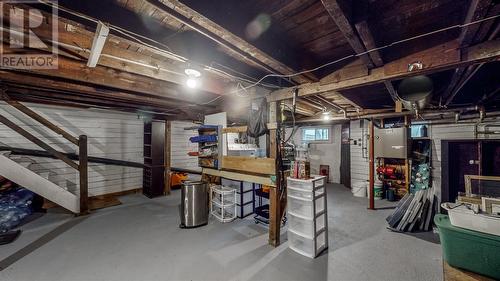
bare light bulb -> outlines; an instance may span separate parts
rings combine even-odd
[[[322,113],[322,119],[327,121],[328,120],[332,119],[331,118],[331,113],[329,111],[325,111],[323,112]]]
[[[198,87],[198,81],[196,79],[192,78],[189,78],[186,80],[186,84],[188,88],[194,89]]]

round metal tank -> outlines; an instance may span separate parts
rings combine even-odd
[[[421,110],[427,106],[430,102],[432,98],[433,86],[433,81],[429,77],[424,75],[407,78],[402,80],[398,87],[398,95],[402,100],[402,102],[405,108],[411,111],[417,110]]]
[[[208,206],[208,184],[200,181],[186,181],[181,186],[181,202],[179,210],[180,210],[180,218],[181,222],[180,227],[183,228],[188,228],[206,225],[208,222],[209,211]]]

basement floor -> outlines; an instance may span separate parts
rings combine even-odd
[[[276,248],[267,245],[267,230],[249,218],[226,224],[211,221],[208,226],[187,230],[179,229],[178,206],[180,191],[174,191],[172,196],[150,200],[139,194],[121,197],[122,205],[97,211],[88,216],[75,218],[69,215],[51,212],[23,226],[24,233],[14,243],[0,247],[0,280],[10,281],[33,280],[83,280],[242,280],[442,280],[442,266],[441,249],[436,235],[430,232],[413,235],[394,233],[386,229],[385,217],[393,211],[389,207],[395,204],[377,200],[378,211],[367,211],[367,199],[353,197],[348,189],[339,184],[328,185],[329,237],[331,247],[319,257],[313,260],[302,256],[287,248],[286,231],[282,236],[283,244]]]

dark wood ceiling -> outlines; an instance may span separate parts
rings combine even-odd
[[[498,18],[464,29],[456,28],[391,46],[358,59],[353,56],[368,49],[385,46],[397,41],[466,22],[500,14],[499,1],[479,0],[476,8],[471,0],[298,0],[258,0],[248,1],[206,0],[89,0],[85,1],[59,0],[59,5],[159,41],[173,52],[190,59],[182,64],[174,65],[178,71],[190,63],[213,66],[238,76],[254,80],[270,73],[288,74],[312,68],[350,56],[349,58],[306,74],[289,78],[269,78],[264,81],[283,88],[303,83],[317,81],[330,83],[345,76],[345,68],[355,64],[356,73],[367,73],[373,68],[396,61],[408,55],[457,39],[463,47],[498,38]],[[487,63],[483,66],[443,71],[430,75],[435,85],[434,104],[439,104],[448,98],[452,105],[473,104],[481,100],[477,88],[481,87],[480,94],[495,102],[496,96],[491,94],[499,85],[494,73],[500,73],[499,63]],[[331,102],[349,111],[357,111],[359,107],[369,109],[385,109],[395,106],[390,94],[391,88],[397,88],[399,81],[321,94],[327,100],[300,101],[301,111],[305,116],[317,114],[320,108],[328,108]],[[148,51],[119,37],[115,47],[135,52],[163,63],[168,61],[166,57]],[[230,86],[224,77],[211,77],[224,82],[203,92],[203,100],[211,99],[216,94],[227,93]],[[95,24],[62,11],[59,17],[80,23],[91,34],[95,29]],[[154,79],[163,79],[154,73],[143,72],[148,78],[143,78],[139,69],[136,78],[150,86],[154,84]],[[169,95],[185,91],[177,85],[169,85],[173,90]],[[135,88],[118,89],[133,93]],[[217,30],[207,28],[211,23]],[[90,86],[93,81],[82,81]],[[463,86],[459,86],[464,81],[469,81]],[[44,77],[52,76],[43,72]],[[467,78],[474,72],[472,79]],[[115,66],[113,73],[118,71]]]

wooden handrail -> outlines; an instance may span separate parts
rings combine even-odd
[[[12,122],[2,115],[0,113],[0,122],[4,124],[21,135],[42,148],[67,164],[76,170],[80,169],[78,165],[63,154],[57,151],[47,144],[27,131],[23,129],[19,126]]]
[[[5,91],[2,91],[2,95],[8,104],[12,106],[25,114],[35,120],[79,147],[79,164],[77,164],[64,154],[52,148],[52,147],[19,126],[9,120],[0,114],[0,122],[34,143],[55,157],[61,160],[79,172],[80,194],[79,193],[80,205],[80,215],[87,214],[89,210],[88,205],[88,159],[87,136],[81,134],[78,139],[74,137],[45,118],[22,104],[9,98]]]
[[[35,120],[44,125],[56,133],[62,136],[69,141],[76,145],[78,145],[78,139],[73,136],[40,115],[22,104],[17,101],[7,98],[6,101],[9,104],[30,117]]]

